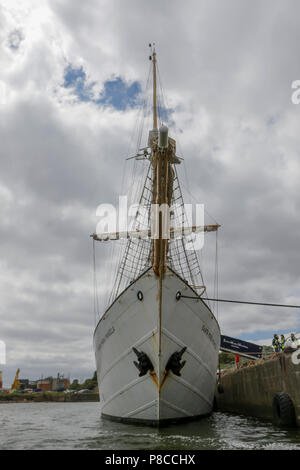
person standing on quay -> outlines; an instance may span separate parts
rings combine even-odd
[[[239,355],[235,355],[235,362],[237,370],[239,367],[239,359],[240,361]]]
[[[284,351],[285,343],[285,337],[282,333],[281,335],[280,342],[281,350]]]
[[[299,341],[293,332],[292,334],[291,332],[291,339],[294,344],[295,342],[295,344],[298,349],[299,345]]]
[[[272,345],[274,352],[278,352],[280,351],[280,347],[279,338],[277,334],[274,334],[273,341],[272,340]]]

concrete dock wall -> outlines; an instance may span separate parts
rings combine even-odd
[[[221,382],[224,392],[223,394],[216,391],[216,400],[217,406],[220,411],[225,411],[268,419],[273,419],[273,413],[272,406],[274,395],[279,392],[283,392],[289,395],[293,402],[295,410],[297,426],[300,426],[300,349],[295,355],[282,353],[277,354],[275,358],[263,361],[250,366],[225,373],[221,377]]]

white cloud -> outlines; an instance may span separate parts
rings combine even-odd
[[[291,103],[291,82],[300,78],[297,49],[300,37],[298,24],[299,6],[297,2],[252,1],[172,1],[108,0],[22,1],[2,0],[0,12],[0,79],[7,87],[7,103],[0,105],[0,166],[1,260],[0,273],[2,297],[0,338],[8,343],[8,364],[4,370],[7,384],[11,382],[16,368],[20,366],[22,376],[70,371],[75,362],[80,376],[91,374],[94,368],[92,349],[93,318],[91,248],[89,237],[96,224],[93,214],[100,202],[116,203],[120,192],[125,157],[135,148],[131,138],[137,115],[136,110],[119,111],[76,100],[70,90],[62,87],[66,65],[81,66],[100,93],[105,81],[119,76],[129,83],[136,80],[145,84],[149,65],[147,59],[149,42],[156,40],[160,73],[177,128],[178,153],[183,152],[189,181],[185,180],[185,170],[180,171],[185,186],[222,225],[220,233],[220,297],[283,303],[299,303],[299,189],[299,108]],[[224,305],[220,307],[220,322],[224,333],[235,335],[257,331],[286,330],[299,329],[299,311]],[[214,240],[206,238],[204,265],[208,288],[212,289]],[[14,34],[16,48],[9,47],[9,39]]]

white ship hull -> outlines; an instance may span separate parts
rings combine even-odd
[[[176,274],[168,268],[162,283],[162,295],[161,316],[159,305],[159,281],[151,267],[124,291],[109,308],[99,322],[95,330],[94,342],[102,416],[125,422],[142,422],[155,425],[209,415],[212,411],[216,379],[220,341],[220,332],[218,323],[206,304],[201,300],[181,298],[177,301],[176,294],[179,290],[182,295],[195,296],[195,292]],[[153,364],[154,372],[148,371],[144,376],[139,376],[139,371],[133,362],[138,360],[133,348],[146,354]],[[181,362],[186,361],[180,372],[182,376],[177,376],[171,370],[165,371],[170,355],[187,347],[182,356]]]

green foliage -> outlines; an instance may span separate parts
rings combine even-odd
[[[86,379],[81,385],[77,379],[74,379],[70,387],[71,390],[80,391],[78,390],[84,389],[93,390],[98,384],[97,379],[97,375],[96,371],[95,371],[92,378]]]
[[[73,390],[75,390],[76,391],[81,389],[82,387],[79,383],[78,379],[74,379],[71,385],[70,384],[70,389]]]
[[[219,354],[219,358],[220,368],[222,369],[230,367],[235,362],[235,358],[234,354],[222,352]]]
[[[93,390],[98,384],[97,380],[97,376],[96,371],[95,371],[92,379],[86,379],[82,386],[82,389],[86,389]]]

